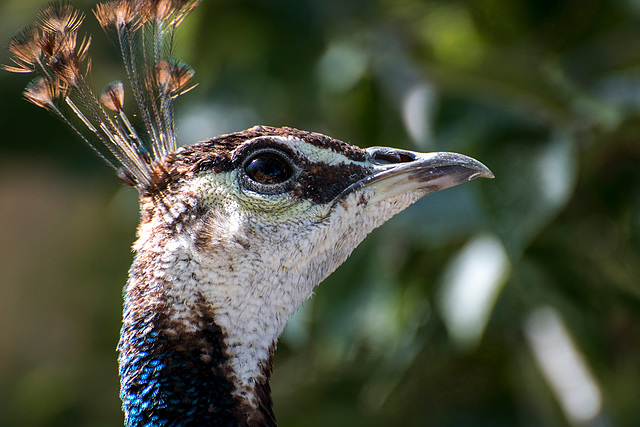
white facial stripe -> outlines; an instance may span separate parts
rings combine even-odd
[[[313,162],[322,162],[329,165],[350,164],[356,164],[366,166],[366,162],[360,162],[350,159],[341,153],[325,148],[321,148],[295,137],[270,137],[285,145],[309,159],[313,159]]]

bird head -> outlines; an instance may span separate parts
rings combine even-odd
[[[199,290],[221,311],[229,309],[229,299],[242,311],[248,306],[257,306],[269,319],[270,325],[277,325],[278,334],[287,318],[312,292],[314,287],[335,270],[373,229],[424,196],[480,177],[493,177],[489,169],[474,159],[455,153],[421,153],[382,147],[362,149],[320,134],[287,128],[274,128],[261,126],[182,148],[168,158],[162,168],[167,182],[156,187],[165,189],[143,196],[144,215],[140,231],[139,252],[150,246],[158,246],[158,238],[162,236],[163,256],[167,256],[167,247],[179,248],[182,258],[196,264]]]

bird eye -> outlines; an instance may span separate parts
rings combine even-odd
[[[248,177],[254,181],[263,184],[278,184],[287,181],[292,175],[292,169],[286,160],[280,155],[270,152],[266,152],[257,155],[248,161],[245,167],[245,171]]]

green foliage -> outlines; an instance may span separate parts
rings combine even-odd
[[[256,124],[285,125],[323,132],[361,146],[385,145],[417,150],[458,151],[476,157],[492,169],[497,179],[474,182],[425,198],[374,233],[295,316],[279,344],[273,383],[276,414],[282,426],[415,425],[640,425],[640,197],[640,7],[637,1],[441,0],[274,0],[211,0],[201,4],[177,34],[177,54],[194,68],[199,87],[180,101],[178,114],[183,144]],[[3,72],[0,76],[0,117],[4,134],[0,146],[0,342],[0,425],[116,425],[121,422],[115,353],[121,305],[120,295],[127,271],[136,220],[136,201],[61,124],[19,98],[26,79]],[[28,23],[39,0],[1,3],[0,39]],[[108,45],[97,28],[86,25],[94,35],[94,69],[98,85],[118,76]],[[540,351],[547,345],[555,361],[572,354],[575,358],[559,372],[546,372]],[[578,384],[577,406],[570,406],[560,383],[566,377]],[[575,366],[583,366],[588,382],[581,382]],[[563,353],[562,344],[570,343],[573,353]]]

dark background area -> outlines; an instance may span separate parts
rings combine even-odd
[[[636,0],[541,1],[537,0],[271,0],[206,0],[178,30],[176,55],[194,67],[199,86],[176,103],[180,140],[185,144],[257,124],[284,125],[321,132],[360,146],[393,146],[419,151],[459,151],[479,159],[493,170],[497,179],[477,181],[427,197],[374,232],[296,314],[278,345],[273,383],[276,416],[282,426],[422,425],[467,426],[636,426],[640,424],[640,2]],[[20,98],[28,76],[0,72],[0,415],[1,426],[111,426],[121,424],[116,357],[121,308],[121,289],[126,279],[138,216],[136,196],[57,119]],[[91,1],[75,2],[88,15],[82,31],[93,33],[94,88],[123,77],[114,46],[94,22]],[[0,0],[0,39],[4,41],[35,18],[40,0]],[[0,63],[9,64],[7,51],[0,52]]]

